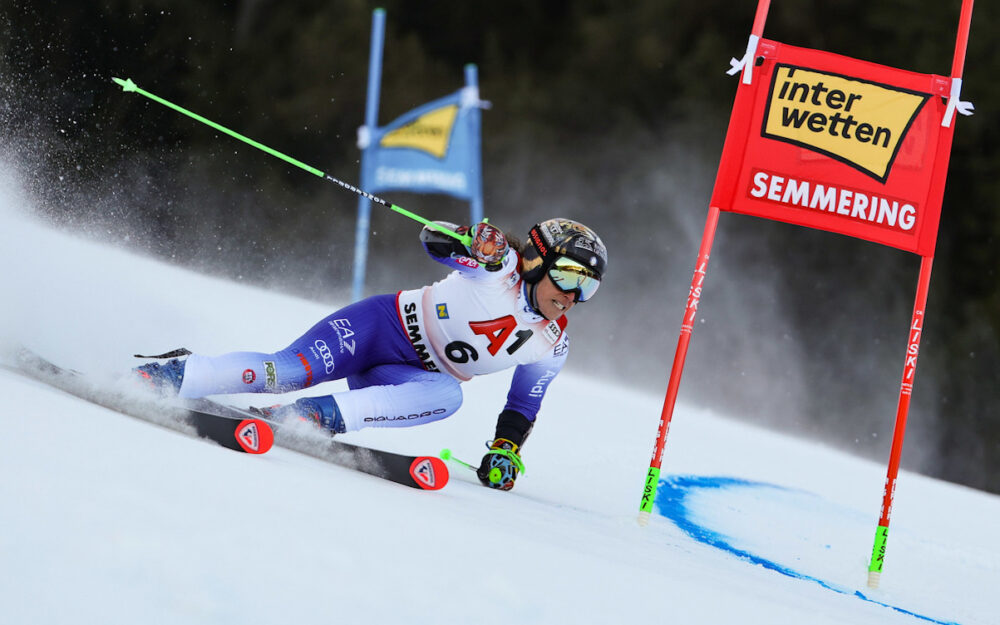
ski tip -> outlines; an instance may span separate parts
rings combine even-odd
[[[421,456],[414,459],[409,470],[411,476],[418,487],[427,490],[438,490],[444,487],[447,483],[449,479],[449,473],[447,467],[443,461],[439,458],[431,456]]]
[[[252,454],[262,454],[267,452],[273,446],[274,436],[273,431],[268,423],[258,419],[245,419],[239,423],[235,431],[235,436],[238,443],[245,452]]]

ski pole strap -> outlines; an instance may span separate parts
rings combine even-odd
[[[512,450],[500,449],[491,449],[487,451],[486,455],[499,455],[511,461],[520,473],[525,473],[525,467],[521,458]]]
[[[471,236],[460,234],[395,205],[331,176],[317,169],[212,121],[140,88],[130,79],[111,78],[113,81],[121,86],[125,92],[134,92],[209,126],[219,131],[317,176],[336,183],[343,187],[427,226],[434,228],[447,235],[457,239],[467,246],[472,242]]]

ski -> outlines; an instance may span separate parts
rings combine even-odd
[[[302,446],[293,446],[286,441],[279,429],[277,434],[281,445],[339,466],[352,469],[406,486],[424,490],[440,490],[449,482],[449,472],[443,461],[435,456],[407,455],[329,439],[320,445],[310,444]]]
[[[25,348],[19,348],[14,355],[14,366],[0,365],[7,369],[120,413],[175,430],[209,439],[229,449],[254,454],[266,453],[274,444],[336,465],[355,470],[403,485],[424,490],[439,490],[448,483],[449,473],[446,464],[436,456],[407,455],[338,441],[320,430],[304,432],[299,428],[282,428],[280,424],[251,411],[230,406],[207,399],[168,400],[111,391],[83,374],[59,366]]]
[[[13,355],[14,366],[1,365],[6,369],[55,388],[92,403],[129,416],[174,430],[207,439],[231,450],[253,454],[264,454],[273,446],[274,434],[266,420],[233,412],[227,414],[221,410],[203,411],[193,402],[188,406],[182,400],[171,401],[110,390],[81,373],[61,367],[25,348],[18,348]]]
[[[449,482],[449,472],[445,463],[436,456],[402,454],[339,441],[317,428],[306,428],[282,427],[281,423],[263,418],[257,413],[218,403],[208,399],[193,400],[193,405],[200,411],[213,413],[233,419],[256,417],[265,421],[274,431],[276,445],[343,467],[361,472],[403,485],[424,490],[439,490]]]

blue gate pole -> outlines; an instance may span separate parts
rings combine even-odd
[[[471,177],[475,182],[476,187],[473,191],[470,203],[470,224],[475,224],[481,222],[483,218],[483,192],[481,150],[481,110],[478,103],[467,113],[475,127],[476,132],[470,133],[472,145],[472,160],[469,166]],[[476,64],[466,64],[465,69],[465,77],[466,87],[475,88],[478,97],[478,72]]]
[[[365,189],[370,187],[370,158],[365,158],[372,148],[371,142],[377,126],[379,105],[385,23],[385,10],[377,7],[373,12],[365,121],[366,132],[369,138],[369,144],[364,147],[361,156],[361,187]],[[352,293],[352,301],[359,301],[363,296],[365,281],[370,224],[371,202],[363,196],[359,198],[355,248]]]

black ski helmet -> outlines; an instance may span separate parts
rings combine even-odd
[[[554,218],[536,224],[529,232],[528,243],[523,248],[521,277],[529,284],[535,285],[543,278],[556,260],[561,257],[567,257],[579,263],[594,273],[598,280],[602,280],[607,264],[607,250],[599,236],[591,229],[576,221],[563,218]]]

